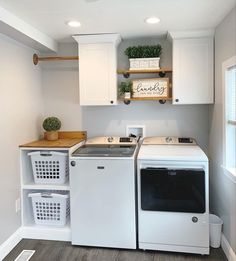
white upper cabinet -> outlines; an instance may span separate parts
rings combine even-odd
[[[80,105],[117,105],[117,46],[121,40],[120,36],[117,34],[107,34],[103,35],[91,35],[73,36],[78,43],[79,47],[79,81]]]
[[[209,36],[203,35],[203,36],[196,34],[188,37],[187,35],[181,36],[178,34],[170,34],[173,40],[173,104],[209,104],[214,103],[213,68],[213,35]]]

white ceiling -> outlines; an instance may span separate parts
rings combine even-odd
[[[235,5],[236,0],[66,0],[7,0],[0,0],[0,6],[6,9],[44,33],[61,42],[73,41],[71,35],[78,34],[107,33],[120,33],[123,38],[164,35],[167,31],[184,30],[198,30],[211,28],[215,28]],[[150,16],[158,16],[161,20],[160,24],[152,25],[148,25],[143,20]],[[64,23],[71,19],[80,21],[82,25],[80,28],[70,28]]]

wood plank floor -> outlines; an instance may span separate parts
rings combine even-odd
[[[30,260],[31,261],[173,261],[215,261],[228,261],[221,249],[211,249],[211,253],[209,256],[205,256],[188,254],[184,254],[165,252],[152,251],[132,250],[109,249],[101,248],[85,247],[73,246],[68,242],[53,241],[39,240],[35,240],[23,239],[11,252],[3,261],[13,261],[20,253],[23,249],[32,250],[37,250]]]

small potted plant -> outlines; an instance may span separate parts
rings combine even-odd
[[[58,131],[61,127],[61,121],[56,117],[47,117],[43,122],[43,127],[46,132],[46,139],[51,141],[53,140],[57,140],[58,138]]]
[[[128,47],[125,51],[125,53],[128,57],[130,62],[130,70],[155,70],[160,69],[160,57],[162,50],[162,49],[161,45],[157,44],[158,45],[153,45],[147,46],[149,45],[141,46],[132,46]]]
[[[125,99],[130,99],[132,94],[132,82],[130,81],[128,82],[121,82],[119,86],[119,91],[120,95],[123,95]]]

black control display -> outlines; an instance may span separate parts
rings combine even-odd
[[[132,142],[131,138],[129,137],[120,137],[120,140],[118,141],[123,142]]]
[[[178,138],[179,143],[193,143],[193,140],[190,138]]]

